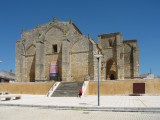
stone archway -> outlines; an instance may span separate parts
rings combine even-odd
[[[109,80],[116,80],[117,78],[117,67],[116,63],[113,59],[109,59],[106,63],[106,79]]]
[[[110,80],[114,80],[115,78],[114,74],[111,74],[110,76]]]

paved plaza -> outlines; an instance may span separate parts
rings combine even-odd
[[[97,106],[98,102],[98,100],[97,96],[86,96],[81,98],[77,97],[47,97],[44,95],[21,95],[21,99],[19,100],[0,101],[0,120],[49,120],[53,119],[60,120],[74,120],[72,119],[81,120],[159,120],[160,118],[160,96],[100,96],[100,106]],[[90,109],[93,108],[95,109]],[[106,109],[109,108],[111,109]]]
[[[0,120],[159,120],[160,118],[160,113],[156,112],[152,113],[154,112],[114,112],[96,111],[91,111],[73,110],[61,110],[49,109],[33,107],[25,107],[7,106],[2,106],[4,107],[0,107]]]
[[[20,95],[22,96],[20,100],[16,100],[2,101],[1,100],[0,105],[13,105],[17,106],[21,105],[32,106],[36,105],[45,106],[60,106],[69,107],[67,106],[76,107],[98,107],[98,100],[97,96],[86,96],[81,98],[77,97],[47,97],[44,95]],[[114,107],[115,108],[128,108],[126,107],[133,108],[160,108],[160,96],[100,96],[100,108],[106,107],[110,108]]]

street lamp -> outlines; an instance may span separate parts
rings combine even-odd
[[[100,106],[100,101],[99,88],[99,58],[102,57],[102,54],[96,54],[94,55],[98,60],[98,106]]]
[[[0,62],[3,62],[1,59]]]

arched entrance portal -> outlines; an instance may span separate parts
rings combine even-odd
[[[117,79],[117,67],[116,63],[113,59],[109,59],[106,63],[106,79],[109,80],[113,80]]]
[[[114,80],[115,78],[113,74],[110,75],[110,80]]]

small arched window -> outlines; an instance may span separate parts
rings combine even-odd
[[[57,53],[57,45],[52,45],[53,49],[53,53]]]
[[[109,47],[112,47],[112,40],[109,40]]]

